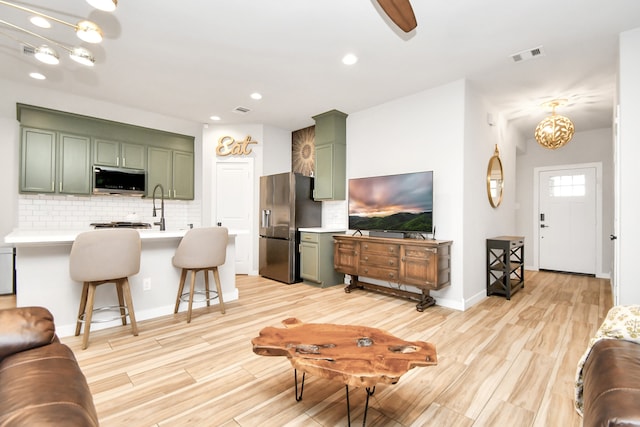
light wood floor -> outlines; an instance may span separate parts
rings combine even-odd
[[[494,295],[464,312],[434,306],[419,314],[414,302],[360,290],[346,295],[340,286],[322,289],[303,284],[286,285],[259,277],[237,276],[240,299],[226,304],[227,315],[220,315],[217,306],[198,310],[189,326],[183,313],[139,323],[140,336],[132,337],[128,326],[92,332],[88,349],[82,352],[80,336],[61,340],[72,347],[89,382],[102,426],[346,426],[345,387],[337,382],[307,376],[302,402],[295,402],[293,370],[286,358],[257,356],[252,352],[250,341],[265,326],[280,326],[280,320],[295,316],[303,321],[360,324],[381,328],[407,340],[425,340],[437,345],[439,365],[412,369],[394,385],[379,385],[370,401],[367,426],[581,426],[581,420],[573,408],[573,382],[577,362],[612,303],[608,280],[543,272],[526,272],[525,288],[508,301]],[[353,425],[361,425],[365,391],[354,387],[350,391]]]

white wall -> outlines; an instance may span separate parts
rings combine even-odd
[[[612,145],[613,137],[611,128],[590,131],[576,132],[572,140],[565,146],[555,150],[544,149],[532,138],[526,141],[525,152],[517,154],[517,189],[516,189],[518,208],[516,229],[519,235],[525,235],[525,254],[531,254],[525,258],[528,269],[537,269],[533,262],[534,239],[535,233],[534,226],[537,227],[537,222],[534,223],[534,200],[537,195],[533,194],[534,188],[534,169],[539,167],[578,164],[583,163],[602,163],[602,225],[602,239],[601,262],[596,268],[596,276],[601,277],[610,277],[613,257],[613,245],[608,237],[613,231],[613,205],[614,201],[613,182],[613,160]]]
[[[619,304],[640,304],[640,285],[638,281],[638,242],[640,242],[640,201],[638,187],[640,180],[640,98],[640,32],[640,28],[620,34],[620,42],[619,90],[618,97],[620,103],[619,148],[619,157],[620,161],[616,168],[619,178],[619,239],[618,272]]]

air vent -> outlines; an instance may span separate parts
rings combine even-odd
[[[22,52],[24,55],[28,55],[30,56],[35,54],[35,48],[31,46],[28,46],[23,44],[22,47]]]
[[[242,114],[246,114],[246,113],[250,112],[250,109],[245,107],[239,106],[235,108],[232,111],[236,113]]]
[[[544,52],[542,46],[534,48],[515,53],[510,56],[514,62],[520,62],[528,60],[540,56],[544,56]]]

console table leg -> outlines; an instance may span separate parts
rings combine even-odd
[[[431,297],[428,290],[424,290],[423,289],[422,294],[420,301],[416,306],[416,310],[420,312],[421,312],[426,308],[435,305],[436,301],[432,296]]]
[[[358,285],[358,276],[354,275],[352,275],[350,284],[347,285],[344,289],[345,293],[350,293],[351,291],[352,290],[356,288],[360,288],[363,286]]]
[[[306,374],[304,371],[303,373],[301,385],[300,389],[300,393],[298,395],[298,388],[297,371],[298,370],[294,369],[295,393],[295,397],[297,402],[301,401],[302,399],[304,384]]]
[[[364,427],[366,423],[366,420],[369,403],[369,397],[375,393],[375,385],[373,388],[367,387],[366,390],[366,399],[364,412],[363,417],[363,422],[362,426]],[[350,411],[349,394],[349,389],[348,385],[345,385],[346,393],[347,412],[348,420],[348,426],[351,426],[350,420],[351,421]]]

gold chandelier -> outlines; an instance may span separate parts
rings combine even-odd
[[[1,19],[0,20],[0,27],[5,26],[45,41],[50,43],[36,46],[26,41],[21,40],[10,34],[0,31],[0,35],[3,35],[15,40],[31,48],[36,58],[42,62],[49,64],[59,64],[59,55],[50,45],[54,45],[59,47],[68,52],[71,59],[86,66],[93,66],[95,62],[93,55],[86,49],[82,47],[72,47],[53,40],[50,38],[21,27]],[[8,1],[0,0],[0,5],[11,7],[29,13],[39,20],[37,22],[31,19],[32,23],[42,28],[48,28],[52,25],[47,21],[53,21],[71,27],[75,32],[78,38],[88,43],[98,43],[102,41],[102,31],[97,24],[87,20],[82,20],[76,24],[71,23],[54,17],[33,9],[28,8]],[[86,0],[90,5],[101,10],[108,11],[114,11],[117,5],[117,0]]]
[[[567,103],[567,99],[555,99],[542,105],[552,108],[552,114],[541,121],[537,126],[535,132],[535,138],[538,143],[545,148],[550,149],[556,149],[561,147],[568,143],[572,138],[575,131],[575,127],[569,118],[555,113],[555,108],[559,106]]]

